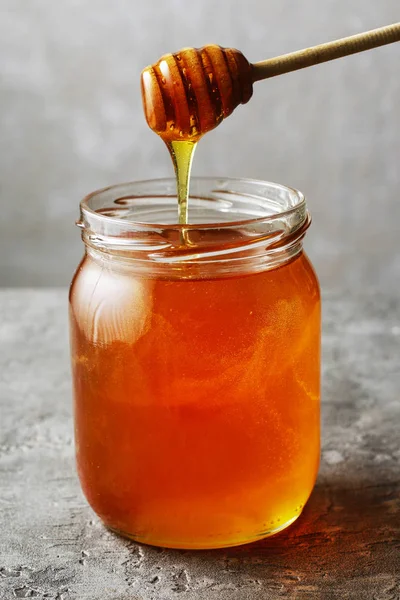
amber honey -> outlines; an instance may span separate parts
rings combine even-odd
[[[185,48],[178,53],[164,55],[154,64],[144,69],[141,76],[142,99],[145,117],[150,128],[157,133],[167,146],[173,162],[177,181],[178,219],[181,224],[188,223],[189,182],[194,150],[199,139],[220,124],[241,103],[247,103],[252,95],[252,67],[242,53],[235,49],[221,47],[217,45],[209,45],[199,49]],[[185,231],[180,238],[185,244]]]
[[[185,139],[195,142],[203,135],[218,126],[223,119],[229,116],[238,105],[247,103],[251,98],[253,90],[253,68],[240,51],[212,44],[198,49],[194,48],[184,48],[179,52],[162,56],[156,63],[145,68],[141,76],[142,99],[145,117],[150,128],[166,141]]]
[[[238,273],[219,272],[219,262],[202,269],[200,278],[186,273],[184,264],[173,275],[139,271],[133,266],[103,259],[101,251],[89,249],[71,286],[71,339],[75,404],[75,424],[78,470],[84,492],[93,509],[109,527],[144,543],[181,548],[212,548],[245,543],[279,531],[298,517],[314,486],[319,460],[320,306],[318,283],[311,265],[301,250],[291,257],[283,257],[277,268],[243,269]]]

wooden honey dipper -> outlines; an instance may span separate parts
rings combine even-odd
[[[144,69],[141,76],[142,94],[145,115],[149,126],[166,142],[189,140],[195,142],[204,134],[214,128],[240,104],[246,104],[251,97],[254,82],[395,42],[400,41],[400,23],[388,26],[252,64],[238,50],[225,48],[215,45],[209,45],[199,49],[186,48],[177,53],[165,55],[156,63]]]

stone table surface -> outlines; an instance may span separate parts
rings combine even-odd
[[[323,382],[323,434],[322,459],[318,483],[301,517],[291,528],[272,538],[251,545],[219,551],[173,551],[140,546],[115,536],[104,528],[88,506],[80,490],[74,466],[71,412],[71,384],[68,357],[66,290],[2,290],[0,298],[0,599],[29,598],[63,600],[221,600],[276,599],[349,599],[398,600],[400,596],[400,421],[400,295],[347,292],[324,293]]]

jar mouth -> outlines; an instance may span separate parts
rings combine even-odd
[[[178,273],[182,278],[182,267],[187,278],[210,276],[210,271],[232,273],[272,268],[289,260],[301,251],[303,237],[310,223],[310,218],[303,194],[297,190],[278,184],[248,179],[193,177],[191,181],[189,205],[189,223],[184,225],[178,223],[178,205],[176,195],[176,182],[174,178],[157,179],[135,182],[108,187],[88,195],[81,203],[81,218],[77,224],[82,230],[82,238],[90,253],[100,252],[103,260],[107,258],[127,262],[143,272],[148,270],[150,262],[154,272],[160,275]]]
[[[179,231],[184,230],[222,228],[245,226],[288,216],[298,211],[306,210],[306,203],[304,195],[296,189],[276,183],[253,179],[240,178],[192,177],[190,185],[189,212],[189,221],[186,225],[177,223],[178,209],[175,178],[163,178],[124,183],[106,187],[89,194],[80,202],[81,215],[92,221],[114,224],[119,223],[125,227],[129,225],[145,229],[164,228]],[[161,203],[161,199],[169,199],[169,213],[165,219],[155,218],[149,221],[150,214],[155,215],[154,204]],[[207,215],[204,221],[200,218],[206,211]],[[213,202],[212,209],[204,204]],[[166,215],[166,210],[162,211],[159,205],[160,214]],[[226,218],[227,215],[234,216],[234,218]],[[166,209],[166,201],[162,206]],[[240,201],[241,207],[236,206]],[[217,219],[217,215],[224,218]]]

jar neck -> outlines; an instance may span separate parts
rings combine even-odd
[[[113,269],[127,270],[156,277],[205,278],[251,273],[276,268],[292,260],[302,251],[303,238],[310,224],[310,217],[303,197],[300,193],[276,184],[246,180],[220,180],[195,178],[190,201],[192,208],[192,222],[184,226],[175,224],[176,202],[173,181],[159,180],[129,184],[106,189],[87,197],[81,204],[81,218],[78,224],[82,229],[82,237],[90,257],[97,262],[109,263]],[[167,224],[150,223],[156,219]]]

